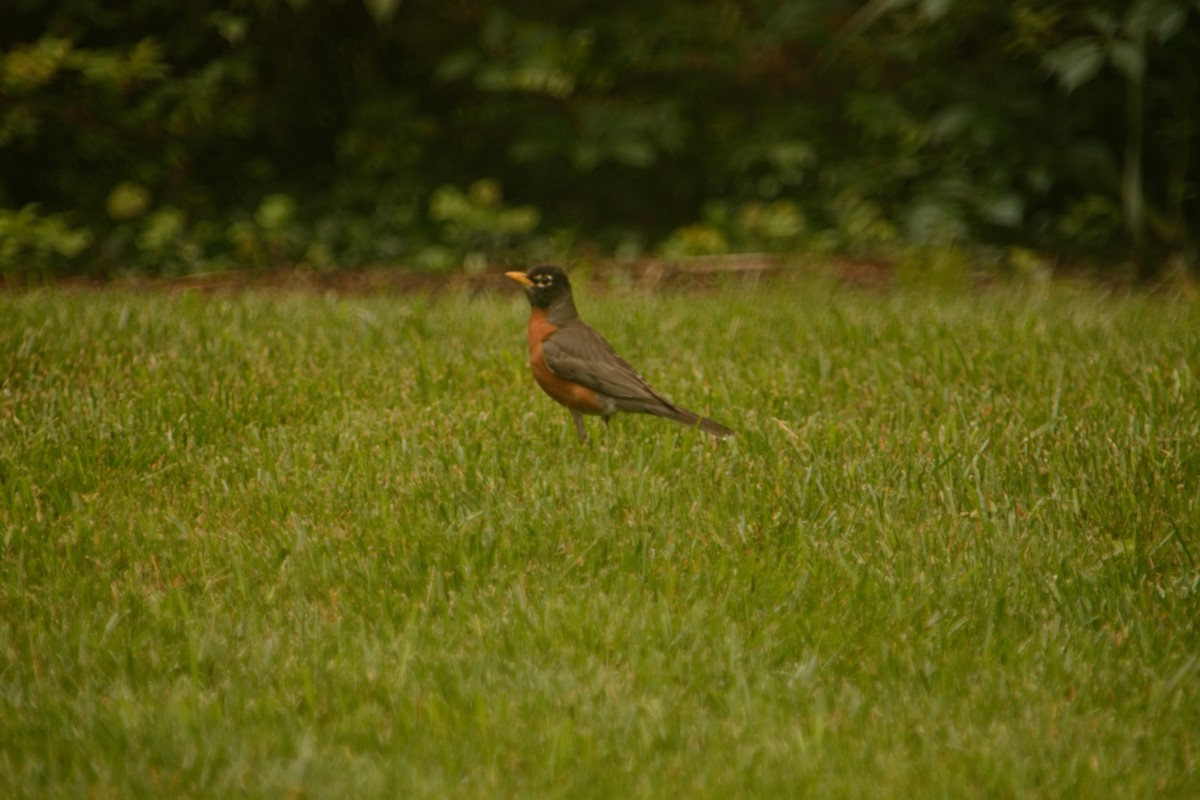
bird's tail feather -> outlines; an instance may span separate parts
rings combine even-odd
[[[676,407],[676,413],[668,417],[689,427],[695,427],[718,438],[724,438],[733,434],[733,430],[709,418],[701,416],[688,410]]]
[[[669,403],[648,403],[625,403],[626,410],[641,412],[663,417],[676,421],[688,427],[698,428],[703,431],[718,438],[723,438],[734,434],[733,430],[709,418],[703,417],[693,412]]]

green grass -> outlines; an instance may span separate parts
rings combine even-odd
[[[872,295],[794,279],[696,294],[579,293],[582,313],[665,394],[738,430],[724,443],[647,416],[591,423],[593,445],[578,446],[567,414],[535,388],[524,359],[525,300],[506,286],[491,294],[344,298],[284,293],[211,296],[46,290],[0,297],[0,792],[4,797],[980,797],[1198,797],[1200,788],[1200,301],[1110,294],[1091,287]]]

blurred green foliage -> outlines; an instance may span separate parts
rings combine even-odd
[[[520,259],[573,246],[620,254],[648,249],[666,256],[805,249],[874,253],[954,246],[1137,265],[1147,275],[1169,260],[1196,265],[1200,123],[1200,0],[729,0],[699,4],[676,0],[613,4],[534,0],[504,5],[424,0],[135,0],[117,5],[80,0],[12,0],[0,14],[0,273],[140,270],[170,275],[229,266],[305,262],[319,267],[402,262],[442,270]]]

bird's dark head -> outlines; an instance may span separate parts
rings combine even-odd
[[[532,306],[536,308],[548,309],[565,301],[571,302],[571,286],[565,271],[554,265],[537,265],[524,272],[515,271],[506,273],[507,277],[523,285]]]

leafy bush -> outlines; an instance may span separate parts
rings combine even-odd
[[[62,214],[42,215],[34,204],[18,210],[0,209],[0,275],[27,273],[47,273],[64,270],[72,265],[92,242],[90,231],[71,227]]]
[[[465,194],[454,186],[441,186],[434,192],[430,202],[430,218],[442,226],[442,240],[446,245],[428,248],[422,254],[422,260],[431,267],[444,268],[462,263],[470,271],[479,271],[490,261],[502,256],[535,230],[540,222],[540,213],[533,206],[504,207],[501,186],[494,180],[482,179],[472,183]]]
[[[87,0],[26,0],[0,9],[0,204],[10,221],[36,205],[40,234],[28,213],[2,251],[29,263],[5,269],[188,271],[216,266],[304,260],[322,267],[403,261],[437,269],[531,255],[547,247],[544,232],[613,252],[648,247],[666,253],[802,248],[863,251],[900,246],[1025,247],[1075,258],[1141,262],[1147,272],[1170,258],[1196,263],[1200,96],[1192,62],[1200,44],[1200,6],[1193,0],[1020,0],[955,0],[690,3],[672,0],[594,7],[533,1],[516,6],[400,4],[392,0],[140,1],[103,8]],[[472,187],[505,186],[508,206],[472,196]]]

